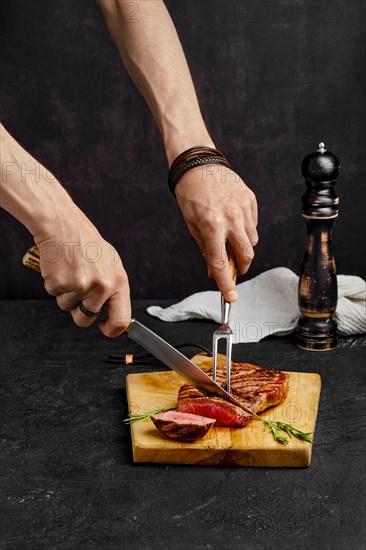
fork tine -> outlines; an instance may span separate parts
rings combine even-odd
[[[218,345],[218,338],[217,338],[215,333],[214,332],[213,339],[213,380],[216,381],[217,367],[217,363]]]
[[[226,340],[227,344],[226,351],[226,384],[227,386],[226,391],[230,394],[231,376],[231,363],[232,343],[232,334],[230,334]]]
[[[221,333],[220,328],[214,333],[213,338],[213,380],[216,381],[218,361],[217,354],[218,356],[218,344],[219,340],[225,340],[226,346],[225,353],[226,359],[226,363],[225,367],[226,371],[226,384],[228,393],[230,393],[231,369],[232,340],[232,335],[231,331],[226,333]]]
[[[218,352],[218,342],[220,339],[224,339],[226,343],[226,384],[228,393],[230,393],[231,369],[232,336],[232,332],[228,324],[231,304],[226,301],[222,295],[221,298],[221,309],[222,319],[221,324],[217,330],[213,333],[213,342],[212,346],[213,350],[213,380],[216,381],[217,374]]]

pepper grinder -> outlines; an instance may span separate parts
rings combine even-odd
[[[334,190],[335,181],[340,171],[340,164],[338,158],[326,150],[324,143],[320,143],[317,151],[305,157],[302,164],[302,173],[306,181],[307,189],[302,199],[302,217],[306,220],[307,230],[307,244],[300,275],[298,291],[298,299],[301,315],[297,327],[297,346],[303,349],[313,351],[328,351],[337,347],[337,324],[333,317],[337,304],[338,293],[337,284],[336,266],[332,250],[332,227],[334,219],[338,216],[338,209],[339,199]]]

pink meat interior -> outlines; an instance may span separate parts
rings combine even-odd
[[[206,424],[212,424],[215,420],[206,417],[193,414],[176,411],[167,411],[153,415],[155,419],[170,421],[174,422],[178,424],[195,424],[199,425]]]

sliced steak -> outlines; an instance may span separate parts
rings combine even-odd
[[[215,419],[213,419],[202,416],[175,411],[168,411],[156,414],[150,417],[159,432],[165,436],[172,439],[184,441],[194,441],[203,437],[204,437],[212,425],[215,424]]]
[[[242,409],[238,407],[226,400],[218,397],[208,397],[203,394],[193,386],[189,384],[185,384],[180,388],[178,396],[178,410],[187,413],[202,415],[216,419],[216,426],[243,427],[251,420],[251,416]]]
[[[256,414],[269,407],[280,404],[286,397],[288,392],[288,375],[280,371],[269,369],[246,363],[237,363],[233,362],[231,370],[231,394]],[[194,414],[201,414],[216,419],[216,426],[244,427],[251,420],[252,416],[224,399],[216,397],[207,397],[189,384],[185,384],[180,388],[178,398],[178,410]],[[226,368],[220,367],[217,373],[217,383],[225,388],[226,384]],[[212,376],[212,370],[207,373]]]

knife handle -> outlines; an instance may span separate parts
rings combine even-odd
[[[27,251],[24,255],[22,259],[22,261],[23,265],[38,272],[41,272],[40,265],[40,254],[39,249],[36,245],[32,245]]]
[[[40,253],[39,249],[35,244],[27,250],[22,259],[23,265],[40,273],[41,273],[40,264]],[[101,313],[107,316],[107,310],[104,305],[101,309]],[[131,322],[127,329],[128,331],[131,326]]]

